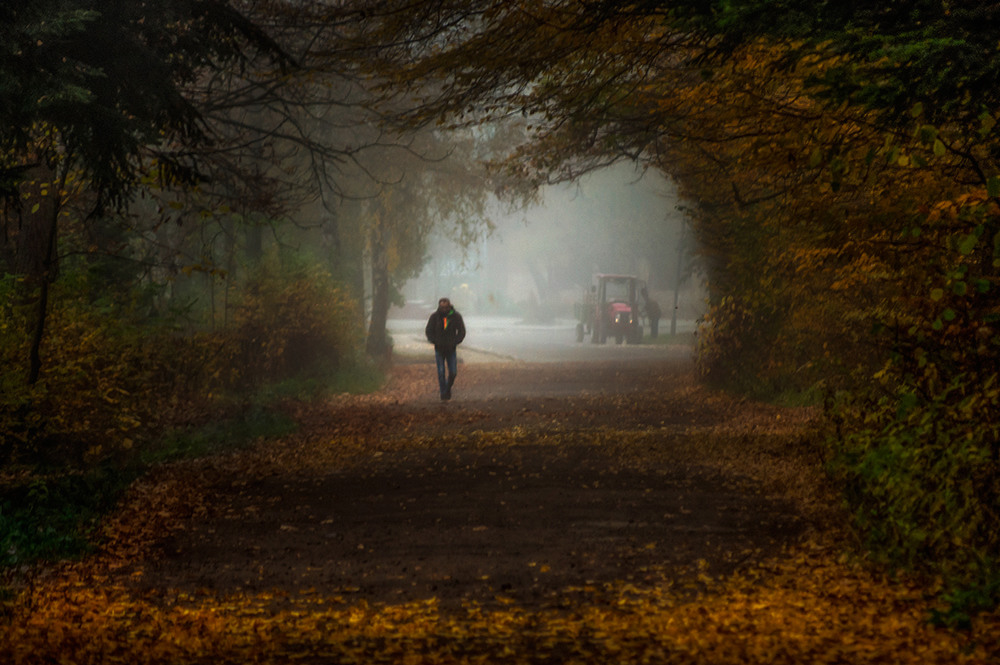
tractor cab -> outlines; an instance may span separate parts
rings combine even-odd
[[[580,321],[577,326],[577,340],[582,342],[586,334],[591,334],[593,343],[605,343],[608,337],[613,337],[617,343],[641,343],[643,332],[641,324],[639,299],[643,283],[637,277],[629,275],[597,274],[594,278],[594,283],[579,310]]]

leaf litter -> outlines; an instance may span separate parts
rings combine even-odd
[[[934,585],[881,571],[854,549],[810,436],[815,413],[736,400],[700,388],[683,367],[592,368],[484,365],[464,368],[461,396],[447,406],[436,403],[427,366],[398,366],[388,387],[373,396],[340,396],[322,404],[289,404],[302,429],[296,434],[223,457],[166,465],[134,485],[120,510],[105,522],[96,556],[39,570],[7,605],[0,637],[0,662],[16,663],[334,662],[339,663],[993,663],[1000,654],[1000,614],[978,616],[970,630],[952,631],[930,625]],[[545,382],[586,386],[551,399],[524,396],[518,387]],[[451,539],[419,561],[405,553],[445,535]],[[381,515],[398,521],[383,533],[367,522]],[[772,537],[762,539],[743,519],[769,525]],[[361,511],[361,495],[372,507],[350,525],[344,511]],[[471,567],[456,567],[454,549],[465,547]],[[247,553],[239,565],[227,563],[237,542]],[[258,539],[249,544],[235,538],[240,529]],[[368,542],[340,542],[363,532]],[[398,483],[403,494],[392,494],[386,483]],[[537,526],[535,519],[566,521]],[[707,510],[709,490],[718,500]]]

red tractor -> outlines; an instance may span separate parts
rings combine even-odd
[[[643,283],[636,276],[624,275],[596,274],[594,278],[595,282],[578,310],[577,341],[582,342],[586,334],[591,334],[593,343],[605,343],[608,337],[613,337],[618,345],[627,340],[629,344],[642,342],[643,330],[641,324],[639,299]]]

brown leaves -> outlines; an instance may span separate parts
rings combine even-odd
[[[286,661],[299,657],[344,662],[404,662],[417,656],[422,663],[536,662],[540,659],[583,662],[748,663],[848,662],[853,663],[987,663],[1000,652],[996,616],[988,618],[971,634],[955,634],[932,628],[926,622],[928,607],[919,588],[887,581],[835,560],[835,549],[808,544],[782,561],[756,571],[754,576],[718,581],[709,593],[693,601],[680,600],[668,585],[646,588],[620,582],[602,590],[600,604],[576,603],[572,608],[529,611],[510,602],[490,610],[472,604],[457,612],[444,612],[434,600],[376,607],[313,594],[293,597],[267,593],[253,596],[203,597],[179,596],[167,603],[131,595],[125,588],[62,582],[39,592],[34,612],[11,623],[0,640],[0,653],[11,663],[48,662],[72,655],[75,663],[137,663]]]
[[[730,480],[718,509],[731,517],[750,510],[737,502],[749,486],[784,496],[805,507],[819,498],[807,452],[795,443],[809,423],[809,412],[735,402],[680,381],[669,391],[637,371],[635,385],[647,386],[613,408],[575,396],[519,418],[515,428],[501,422],[508,409],[520,411],[521,403],[450,405],[451,427],[430,395],[425,406],[413,385],[368,398],[344,397],[322,408],[301,408],[303,433],[232,456],[170,467],[134,487],[122,511],[105,525],[102,554],[36,578],[34,587],[23,591],[0,631],[0,663],[148,663],[347,662],[368,663],[625,663],[954,663],[985,665],[1000,656],[1000,614],[981,616],[967,634],[931,628],[929,591],[905,578],[891,579],[846,557],[833,528],[764,561],[759,552],[732,551],[729,558],[747,562],[736,575],[723,575],[706,559],[675,567],[665,565],[679,544],[640,537],[621,546],[632,565],[622,569],[621,579],[589,577],[608,549],[576,559],[590,568],[584,574],[536,548],[518,560],[525,589],[503,584],[498,540],[512,537],[505,525],[517,512],[465,512],[453,528],[469,543],[485,543],[493,559],[465,583],[446,568],[420,571],[421,579],[491,590],[489,597],[467,593],[451,603],[440,594],[403,602],[370,602],[366,563],[391,543],[395,532],[370,531],[376,542],[348,531],[344,516],[350,504],[324,514],[322,495],[352,477],[346,496],[370,482],[416,479],[395,496],[383,483],[370,490],[398,512],[426,511],[431,522],[476,497],[427,480],[473,474],[480,492],[499,486],[508,505],[520,499],[527,510],[526,491],[559,480],[543,467],[572,470],[554,495],[574,491],[585,502],[573,505],[574,519],[559,526],[579,543],[589,529],[598,540],[642,525],[596,521],[602,495],[619,512],[636,478],[658,493],[673,480],[666,467],[702,465]],[[362,565],[353,580],[287,575],[282,588],[271,588],[266,577],[241,590],[212,588],[210,579],[182,589],[158,576],[149,546],[169,533],[193,543],[226,520],[235,529],[272,533],[271,558],[252,552],[251,563],[290,569],[303,543],[318,539],[327,559],[334,557],[334,530],[356,558],[333,559],[331,569]],[[654,504],[656,518],[666,523],[711,514],[697,497],[711,474],[684,476],[673,506]],[[570,429],[555,414],[584,402],[592,411],[590,424]],[[468,370],[468,388],[492,376],[493,388],[511,376],[498,370]],[[188,569],[202,564],[187,549],[179,562]],[[404,508],[395,500],[403,495],[415,500]],[[407,567],[431,566],[429,562],[405,561]],[[679,543],[693,548],[694,532]],[[448,526],[434,524],[431,539]],[[310,572],[308,560],[296,572]]]

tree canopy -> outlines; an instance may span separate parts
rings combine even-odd
[[[325,203],[323,225],[337,226],[347,171],[364,175],[384,194],[354,231],[354,251],[368,260],[378,281],[378,313],[388,308],[392,258],[403,275],[419,257],[433,211],[465,217],[480,210],[483,193],[454,195],[460,179],[407,160],[402,175],[363,156],[411,150],[415,131],[430,136],[518,119],[510,150],[488,155],[496,191],[522,193],[626,159],[660,171],[677,184],[708,267],[710,301],[698,345],[703,377],[755,394],[824,401],[831,435],[824,450],[844,489],[860,536],[886,562],[943,576],[968,604],[996,603],[1000,596],[1000,539],[995,530],[1000,492],[1000,178],[998,8],[989,3],[766,0],[548,0],[530,3],[495,0],[238,1],[12,0],[0,7],[0,185],[5,198],[3,252],[7,309],[20,323],[4,331],[3,358],[14,358],[30,345],[34,384],[49,295],[64,257],[84,255],[82,287],[63,281],[68,293],[55,308],[61,341],[79,339],[112,279],[94,282],[99,253],[122,249],[137,284],[163,289],[185,271],[230,279],[239,228],[247,230],[245,253],[261,260],[261,231],[287,222],[306,230],[310,219],[286,220],[315,199]],[[323,274],[302,270],[282,254],[293,275],[248,278],[234,338],[199,342],[201,357],[228,357],[234,367],[214,369],[228,387],[240,382],[239,364],[265,356],[262,365],[287,367],[288,346],[263,323],[291,317],[280,301],[302,290],[303,328],[288,332],[328,349],[354,334],[328,335],[330,321],[316,304],[328,296],[343,312],[352,305]],[[42,431],[43,415],[76,436],[69,417],[37,390],[18,385],[1,414],[27,432]],[[71,377],[124,365],[96,361],[81,373],[65,351],[50,394],[75,390]],[[139,187],[157,201],[144,211],[125,207]],[[106,411],[109,431],[131,431],[132,425]],[[114,403],[110,377],[92,403]],[[93,212],[116,208],[125,215],[98,223]],[[482,228],[459,218],[458,231]],[[34,329],[27,342],[12,329]]]
[[[280,48],[231,4],[214,0],[170,0],[154,3],[113,0],[36,1],[12,0],[0,8],[0,24],[3,34],[0,67],[4,87],[0,109],[0,147],[4,155],[5,193],[10,194],[17,176],[34,162],[53,161],[58,155],[84,170],[103,200],[120,204],[136,182],[140,156],[146,148],[156,154],[166,178],[177,177],[190,181],[196,166],[174,150],[177,145],[206,140],[197,107],[180,90],[210,67],[235,66],[255,53],[265,53],[279,62],[285,58]],[[54,142],[40,154],[38,136],[54,132]]]
[[[997,93],[996,7],[980,3],[944,2],[652,1],[622,2],[563,0],[526,4],[495,1],[416,3],[387,1],[367,3],[375,17],[367,38],[388,45],[373,62],[393,84],[421,98],[402,119],[412,124],[431,122],[458,124],[522,115],[533,126],[522,145],[501,167],[536,183],[565,179],[616,160],[632,159],[673,177],[686,200],[709,268],[710,308],[700,338],[700,363],[707,378],[761,394],[801,391],[825,398],[832,424],[830,450],[865,542],[894,565],[922,568],[921,559],[987,605],[997,599],[1000,541],[990,535],[1000,496],[1000,439],[994,414],[1000,411],[1000,333],[1000,234]]]

